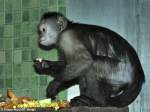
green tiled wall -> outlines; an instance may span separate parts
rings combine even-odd
[[[32,68],[33,62],[31,61],[37,57],[45,58],[43,59],[57,60],[57,51],[55,50],[51,50],[50,52],[39,49],[37,43],[37,38],[36,27],[39,20],[39,19],[44,12],[49,11],[58,11],[64,13],[62,14],[66,14],[66,0],[0,0],[0,92],[1,92],[6,95],[6,91],[9,87],[13,89],[16,95],[21,96],[31,96],[31,97],[40,99],[45,98],[46,91],[45,90],[50,80],[52,80],[50,77],[46,76],[40,76],[35,73],[33,67]],[[63,92],[57,96],[59,97],[57,98],[65,99],[67,94],[65,93],[67,92]]]

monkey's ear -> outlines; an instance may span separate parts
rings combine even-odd
[[[58,22],[57,22],[60,27],[60,31],[64,30],[67,26],[68,22],[68,21],[65,17],[59,16],[58,18]]]

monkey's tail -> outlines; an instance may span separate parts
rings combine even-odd
[[[111,98],[108,99],[109,105],[117,107],[122,107],[127,106],[134,101],[139,94],[142,88],[142,86],[145,81],[144,73],[141,67],[138,67],[141,69],[137,69],[139,70],[135,73],[138,73],[134,80],[132,84],[131,84],[125,89],[123,90],[125,91],[121,92],[123,93],[115,97]]]

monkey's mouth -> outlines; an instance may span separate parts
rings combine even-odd
[[[39,41],[42,42],[46,40],[47,39],[42,38],[41,37]]]
[[[49,46],[41,44],[46,41],[44,41],[43,39],[43,41],[39,41],[39,43],[38,44],[41,49],[46,50],[50,50],[56,47],[57,46],[53,44]]]

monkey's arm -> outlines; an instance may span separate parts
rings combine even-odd
[[[40,74],[53,74],[53,75],[60,72],[64,67],[65,65],[65,61],[61,60],[62,61],[52,61],[44,60],[38,61],[40,60],[34,60],[34,67],[36,72]]]
[[[61,73],[55,77],[55,79],[51,82],[50,83],[47,88],[47,97],[54,98],[56,94],[62,90],[66,89],[72,85],[73,84],[77,82],[76,80],[75,82],[76,79],[82,75],[83,75],[87,72],[91,65],[93,60],[92,59],[88,52],[84,49],[81,49],[75,52],[76,54],[73,58],[72,56],[73,60],[72,58],[71,60],[67,62],[67,64]],[[70,83],[69,85],[67,84]]]

